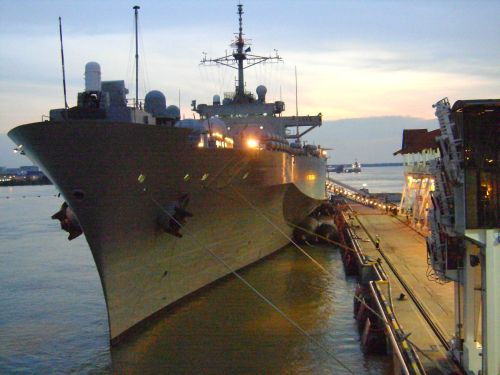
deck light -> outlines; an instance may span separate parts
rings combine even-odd
[[[15,148],[14,147],[13,152],[17,154],[18,152],[21,155],[25,155],[24,148],[23,150],[23,145],[21,144],[19,145]]]
[[[248,148],[254,149],[258,148],[259,144],[257,140],[253,138],[249,138],[246,143],[247,143]]]

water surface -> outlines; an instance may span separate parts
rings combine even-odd
[[[362,171],[359,173],[335,173],[333,172],[329,174],[331,178],[340,181],[353,187],[353,188],[360,189],[364,187],[368,189],[370,193],[401,193],[403,189],[405,181],[404,178],[404,166],[372,167],[362,167]]]
[[[359,338],[352,314],[352,298],[356,283],[355,279],[345,277],[338,252],[332,248],[306,247],[308,251],[334,275],[326,276],[293,247],[287,247],[242,271],[243,276],[292,318],[311,335],[334,353],[335,358],[327,354],[293,327],[235,278],[228,277],[187,299],[143,332],[110,351],[109,347],[106,308],[97,272],[87,244],[83,236],[69,242],[66,233],[60,230],[58,222],[49,218],[63,202],[53,186],[0,187],[0,373],[118,373],[191,373],[226,374],[239,373],[296,374],[347,373],[336,360],[341,361],[357,374],[391,374],[390,361],[384,357],[364,357],[360,349]]]

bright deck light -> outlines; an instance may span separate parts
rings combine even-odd
[[[254,149],[258,148],[259,144],[257,140],[252,138],[249,138],[246,143],[248,147]]]

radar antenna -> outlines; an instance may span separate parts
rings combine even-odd
[[[235,102],[243,103],[253,101],[251,96],[245,93],[244,84],[244,69],[266,61],[280,62],[282,59],[278,54],[278,52],[275,48],[275,56],[262,56],[250,54],[251,50],[250,43],[244,39],[243,27],[242,23],[243,5],[238,3],[239,30],[234,42],[230,46],[234,48],[231,55],[226,52],[225,56],[217,58],[207,58],[205,52],[200,64],[208,65],[224,65],[238,70],[238,77],[234,99]],[[242,65],[245,59],[247,62],[246,66]]]

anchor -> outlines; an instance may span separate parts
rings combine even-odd
[[[177,200],[169,202],[162,210],[159,214],[157,221],[159,225],[165,232],[173,235],[179,238],[183,237],[180,231],[181,227],[186,223],[186,219],[194,215],[185,209],[189,202],[189,195],[186,193],[181,195]]]
[[[68,240],[72,240],[80,236],[83,232],[81,228],[80,224],[76,216],[69,206],[65,201],[61,206],[60,210],[54,214],[51,218],[60,221],[61,229],[69,233]]]

